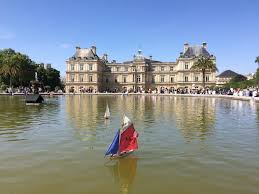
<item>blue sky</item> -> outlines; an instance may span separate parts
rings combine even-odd
[[[50,63],[64,75],[66,67],[65,60],[74,54],[76,46],[89,47],[95,43],[98,54],[108,53],[110,60],[124,61],[129,60],[138,49],[142,49],[146,56],[152,55],[154,59],[165,61],[175,61],[183,49],[183,45],[186,41],[193,46],[207,41],[209,51],[217,57],[217,64],[220,72],[227,69],[231,69],[244,74],[255,71],[257,66],[254,62],[256,56],[259,56],[259,0],[194,0],[175,1],[159,0],[106,0],[101,1],[95,0],[55,0],[22,0],[0,0],[0,48],[12,48],[28,55],[37,62]]]

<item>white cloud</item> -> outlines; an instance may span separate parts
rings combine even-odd
[[[63,43],[58,46],[64,49],[70,48],[71,46],[71,45],[67,43]]]

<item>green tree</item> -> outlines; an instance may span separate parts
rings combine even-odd
[[[191,68],[191,69],[195,70],[202,71],[202,78],[203,88],[205,88],[205,75],[206,71],[216,71],[218,70],[215,63],[208,57],[200,57],[194,64]]]
[[[255,81],[258,86],[259,84],[259,69],[258,67],[255,75]]]
[[[15,51],[11,49],[6,49],[2,51],[1,50],[0,57],[0,74],[4,75],[2,76],[7,76],[9,79],[9,86],[12,87],[12,79],[17,76],[19,75],[21,68],[19,61],[21,56],[15,53]]]
[[[62,88],[62,86],[60,78],[60,72],[57,70],[53,68],[49,68],[45,69],[43,64],[37,64],[31,60],[28,56],[15,51],[12,49],[2,49],[4,50],[0,50],[0,82],[6,85],[10,84],[10,87],[15,86],[29,86],[31,81],[35,79],[35,72],[39,73],[38,74],[38,80],[42,85],[49,86],[51,90],[54,90],[56,86],[58,86]]]
[[[258,64],[258,68],[259,66],[259,56],[257,56],[255,62],[256,63]]]
[[[24,85],[29,85],[29,81],[32,79],[34,71],[35,67],[34,69],[33,63],[30,58],[26,55],[16,52],[12,49],[5,49],[0,51],[0,70],[1,80],[2,80],[12,88],[13,84],[17,86]],[[6,83],[7,79],[9,83]]]
[[[38,78],[39,82],[46,87],[46,86],[50,86],[46,88],[49,90],[55,90],[55,87],[62,87],[60,77],[60,72],[57,70],[53,68],[49,68],[45,69],[40,63],[37,68]]]
[[[240,74],[237,75],[230,80],[230,84],[231,83],[239,82],[247,80],[247,77],[244,76]]]

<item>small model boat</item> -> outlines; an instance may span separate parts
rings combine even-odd
[[[124,157],[130,154],[136,150],[138,149],[138,141],[137,143],[138,134],[134,127],[134,126],[130,119],[124,115],[123,123],[122,125],[122,129],[117,131],[113,140],[106,153],[105,152],[105,156],[109,156],[113,158],[120,157]]]
[[[110,113],[109,108],[107,103],[105,114],[104,117],[105,119],[109,119],[110,117]]]
[[[38,94],[29,94],[31,95],[26,95],[25,98],[26,105],[40,105],[44,100],[42,96]]]

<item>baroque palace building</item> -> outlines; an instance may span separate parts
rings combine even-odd
[[[66,92],[77,92],[75,93],[84,92],[121,92],[130,91],[128,92],[148,91],[155,90],[162,93],[165,90],[172,91],[180,88],[197,89],[202,87],[202,72],[190,69],[199,56],[208,57],[215,62],[216,58],[208,52],[206,43],[196,46],[190,46],[185,42],[183,51],[175,62],[163,62],[151,59],[153,56],[145,57],[140,49],[135,56],[134,54],[133,60],[120,63],[118,63],[114,60],[110,62],[108,60],[108,56],[106,53],[102,57],[98,57],[95,45],[90,48],[84,48],[76,47],[76,53],[66,61],[67,66],[66,77]],[[216,85],[216,71],[207,71],[205,77],[207,87]]]

